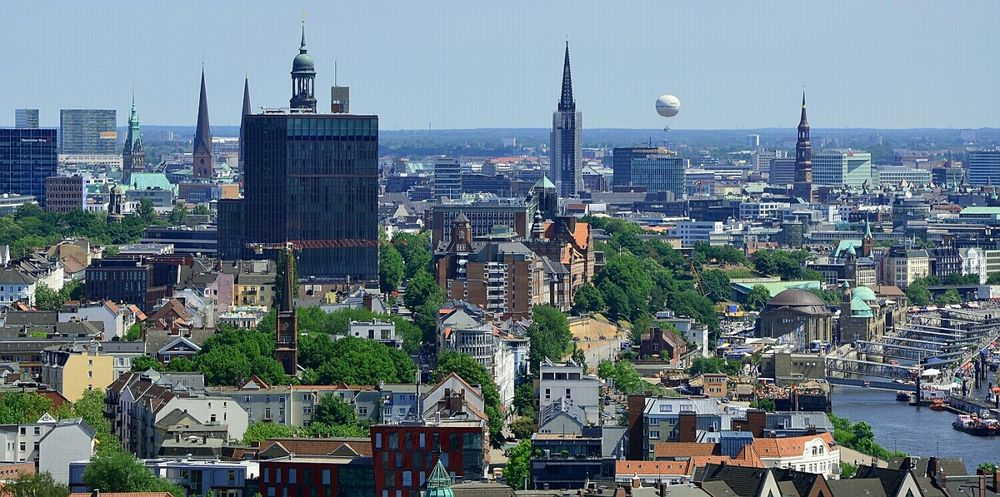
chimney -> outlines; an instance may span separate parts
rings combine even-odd
[[[755,438],[759,438],[762,437],[764,429],[766,425],[766,412],[760,409],[752,409],[747,411],[748,430],[752,433]]]
[[[986,475],[978,475],[978,485],[979,491],[977,495],[982,496],[986,496]]]
[[[936,480],[938,467],[938,459],[932,456],[928,459],[927,468],[927,474],[926,476],[932,479],[932,481]]]
[[[695,412],[691,411],[680,412],[678,425],[679,429],[679,442],[695,442],[697,439],[697,416]]]
[[[994,469],[993,478],[993,482],[994,492],[1000,493],[1000,468]]]

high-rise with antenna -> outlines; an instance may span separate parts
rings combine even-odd
[[[348,86],[339,86],[337,78],[337,62],[334,60],[334,83],[331,89],[331,113],[349,113],[350,90]]]

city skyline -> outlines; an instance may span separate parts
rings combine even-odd
[[[568,38],[573,46],[576,99],[591,128],[662,128],[662,123],[653,110],[654,99],[663,92],[680,96],[682,109],[671,125],[679,129],[789,128],[803,84],[810,94],[812,120],[818,128],[963,128],[1000,127],[1000,69],[984,64],[978,47],[1000,46],[1000,33],[989,26],[1000,16],[1000,4],[974,1],[961,10],[934,3],[851,1],[821,7],[782,1],[764,11],[754,4],[727,4],[725,16],[717,8],[690,3],[671,5],[647,2],[616,10],[599,3],[507,3],[495,5],[435,4],[431,7],[392,2],[338,5],[304,2],[288,5],[255,2],[158,6],[122,3],[104,8],[99,16],[85,6],[50,3],[9,5],[9,39],[41,39],[35,50],[13,51],[4,58],[7,91],[0,95],[0,123],[12,124],[14,108],[40,108],[42,126],[55,126],[60,108],[112,108],[119,111],[119,126],[124,126],[133,83],[138,111],[149,124],[187,125],[195,123],[200,62],[204,60],[208,90],[213,99],[213,123],[238,125],[243,77],[248,76],[257,108],[287,106],[287,82],[274,67],[287,67],[298,40],[303,12],[310,31],[310,48],[317,61],[317,100],[328,107],[336,60],[339,84],[351,86],[354,112],[380,114],[384,129],[545,128],[558,97],[563,42]],[[947,26],[962,26],[945,37],[928,35]],[[39,51],[55,63],[32,64]],[[121,60],[129,60],[129,74],[121,74]]]

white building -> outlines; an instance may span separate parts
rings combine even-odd
[[[904,181],[911,185],[928,185],[932,182],[931,177],[931,171],[927,169],[920,169],[903,166],[880,165],[875,167],[873,177],[879,186],[898,186]]]
[[[729,243],[729,238],[724,229],[724,223],[720,222],[690,221],[681,221],[676,224],[673,235],[681,239],[683,247],[692,247],[697,243],[702,242],[709,243],[713,245],[725,245]]]
[[[856,151],[849,149],[830,149],[821,151],[812,156],[813,174],[813,181],[814,185],[845,186],[858,189],[867,181],[872,180],[872,171],[871,154],[867,152]]]
[[[35,293],[37,285],[37,279],[15,267],[9,266],[0,270],[0,307],[7,306],[15,302],[23,300],[32,306],[35,304]]]
[[[786,202],[777,202],[758,201],[754,202],[742,202],[739,207],[739,219],[748,220],[775,219],[779,219],[783,210],[789,208],[790,204]]]
[[[549,404],[562,403],[573,405],[583,410],[588,424],[595,425],[600,423],[601,406],[600,397],[600,380],[595,376],[584,374],[583,367],[572,361],[564,363],[554,363],[547,359],[540,364],[539,395],[539,411]]]
[[[58,312],[58,322],[83,321],[96,321],[104,324],[104,340],[108,341],[125,336],[128,331],[136,322],[145,317],[138,308],[133,305],[119,305],[109,301],[102,303],[77,305],[65,308]]]
[[[400,349],[403,345],[402,339],[397,337],[395,324],[391,321],[385,321],[373,320],[371,321],[351,321],[347,334],[349,336],[382,343],[390,347]]]
[[[959,249],[959,254],[961,262],[961,274],[966,275],[973,274],[978,275],[980,284],[985,284],[988,278],[985,250],[973,247]]]
[[[17,425],[0,425],[0,450],[3,455],[2,463],[35,461],[39,472],[49,472],[56,482],[65,484],[69,482],[69,463],[78,460],[89,460],[94,453],[94,430],[79,418],[57,420],[45,413],[36,423]]]

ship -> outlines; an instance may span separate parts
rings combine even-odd
[[[958,416],[952,424],[954,429],[976,436],[1000,436],[1000,421],[992,418],[980,418],[974,415],[963,415]]]
[[[932,400],[930,405],[930,409],[937,411],[942,411],[947,409],[947,405],[943,399],[938,398]]]
[[[905,402],[909,402],[911,399],[911,393],[907,391],[901,390],[896,392],[896,400],[898,401]]]

